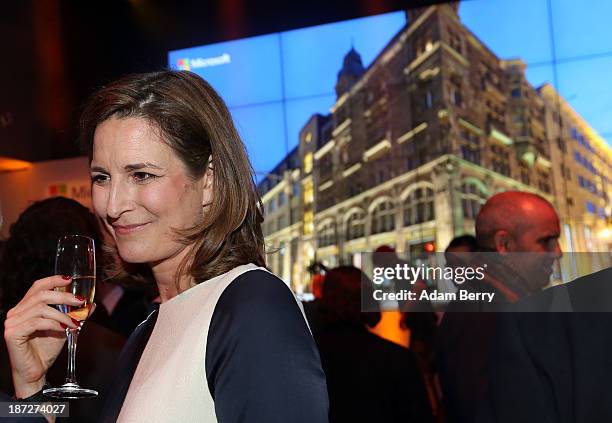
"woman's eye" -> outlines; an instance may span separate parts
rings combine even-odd
[[[91,179],[92,183],[96,184],[100,184],[105,182],[110,178],[106,175],[100,174],[94,174],[96,175],[91,175]]]
[[[143,182],[154,179],[157,176],[152,174],[144,172],[134,172],[132,175],[133,179],[137,182]]]

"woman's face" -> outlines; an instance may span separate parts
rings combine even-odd
[[[200,222],[203,216],[203,206],[209,202],[212,190],[212,172],[196,180],[190,178],[182,162],[147,120],[140,118],[127,118],[119,119],[114,117],[98,125],[95,132],[91,167],[93,207],[95,211],[102,219],[115,240],[121,258],[127,262],[155,264],[177,255],[184,247],[178,240],[172,229],[186,229]]]

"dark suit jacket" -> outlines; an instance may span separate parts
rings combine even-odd
[[[504,313],[500,315],[496,344],[491,361],[491,381],[481,413],[480,422],[536,422],[540,423],[557,422],[569,423],[612,422],[612,397],[609,392],[612,373],[612,267],[604,270],[578,279],[569,284],[555,287],[519,302],[515,313]],[[547,310],[551,312],[529,312]]]
[[[435,343],[435,365],[443,395],[443,400],[446,407],[447,419],[449,423],[473,423],[486,390],[489,379],[489,360],[497,329],[498,314],[508,305],[503,294],[492,285],[482,282],[468,282],[458,286],[459,289],[474,293],[494,293],[493,303],[454,301],[448,305],[436,334]]]

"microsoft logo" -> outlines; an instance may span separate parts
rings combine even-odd
[[[223,54],[216,56],[207,57],[183,58],[177,60],[177,69],[182,70],[189,71],[195,69],[199,69],[218,66],[222,65],[226,65],[231,63],[231,56],[227,53],[223,53]]]
[[[181,70],[190,71],[191,69],[190,63],[190,59],[186,58],[182,58],[184,59],[179,59],[177,63],[177,67]]]
[[[49,188],[49,195],[52,196],[56,196],[60,195],[63,196],[67,195],[68,191],[67,186],[66,184],[59,184],[55,185],[50,185]]]

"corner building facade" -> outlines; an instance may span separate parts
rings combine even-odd
[[[530,191],[540,194],[557,206],[562,220],[574,226],[583,224],[585,216],[577,211],[572,218],[559,202],[560,187],[565,185],[557,155],[568,155],[559,150],[563,143],[551,117],[555,112],[568,115],[569,106],[549,86],[536,90],[525,79],[525,63],[519,60],[500,60],[459,21],[457,4],[446,4],[407,12],[407,25],[395,35],[366,70],[358,53],[352,48],[345,56],[336,86],[337,99],[328,116],[313,115],[302,129],[292,164],[282,163],[259,185],[266,210],[265,236],[269,244],[283,251],[269,255],[271,268],[298,291],[308,290],[308,267],[315,259],[330,267],[342,264],[358,264],[358,253],[373,251],[382,244],[394,246],[401,254],[421,253],[424,244],[432,242],[441,251],[453,237],[474,232],[474,220],[482,204],[493,194],[508,190]],[[610,226],[610,186],[602,176],[595,195],[590,191],[567,193],[576,202],[592,201],[597,211],[588,224],[600,230]],[[612,174],[612,153],[604,140],[580,151],[587,157],[595,155],[600,175]],[[579,236],[568,240],[563,233],[561,242],[564,251],[601,251],[606,245],[594,237],[589,243]],[[281,210],[277,208],[279,192],[295,202]],[[583,133],[597,136],[581,119]]]

